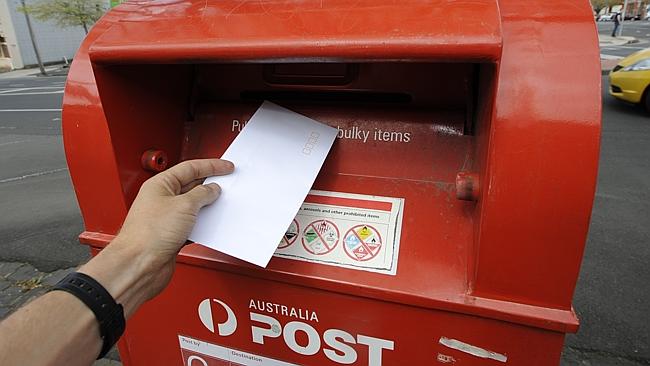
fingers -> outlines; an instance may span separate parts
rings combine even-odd
[[[191,190],[195,187],[204,183],[204,179],[199,179],[194,181],[193,181],[183,186],[180,191],[180,194],[183,194],[190,191]]]
[[[221,189],[217,183],[211,183],[206,185],[199,185],[195,187],[186,193],[179,196],[181,199],[188,200],[191,206],[195,212],[198,212],[202,207],[212,203],[218,198],[221,192]]]
[[[171,179],[168,180],[174,185],[173,189],[178,192],[180,191],[182,187],[191,183],[196,180],[205,178],[210,176],[230,174],[234,169],[233,163],[225,160],[217,159],[199,159],[195,160],[190,160],[182,162],[159,174]]]

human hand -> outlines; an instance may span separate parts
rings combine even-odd
[[[230,174],[234,169],[234,165],[228,161],[215,159],[185,161],[160,173],[146,181],[142,186],[127,215],[119,235],[97,257],[82,269],[101,283],[112,283],[115,288],[111,294],[116,297],[113,292],[127,291],[126,287],[139,288],[138,300],[136,306],[160,293],[169,282],[174,271],[175,257],[186,241],[195,223],[198,212],[203,206],[213,203],[220,195],[220,187],[216,184],[202,185],[204,179],[209,176]],[[119,269],[128,271],[123,281],[117,278],[115,274]],[[125,259],[129,262],[125,269],[119,259]]]
[[[213,203],[220,195],[220,187],[214,183],[202,185],[204,179],[209,176],[230,174],[234,168],[232,162],[216,159],[185,161],[151,178],[144,183],[132,205],[121,229],[120,236],[135,237],[143,245],[143,249],[151,256],[152,260],[166,262],[175,260],[175,256],[185,243],[195,223],[197,214],[203,206]]]

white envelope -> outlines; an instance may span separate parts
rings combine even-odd
[[[307,195],[337,135],[338,130],[269,102],[264,102],[252,117],[221,158],[234,162],[235,170],[231,175],[206,178],[205,184],[215,182],[222,187],[221,195],[215,203],[202,209],[189,239],[195,242],[262,267],[266,266]]]

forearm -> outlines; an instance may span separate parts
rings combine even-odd
[[[99,328],[96,318],[90,309],[73,295],[62,291],[53,291],[36,299],[16,312],[0,323],[0,365],[90,365],[99,354],[102,344],[99,334]]]
[[[230,174],[234,168],[232,163],[216,159],[204,159],[183,162],[152,178],[143,184],[124,222],[120,235],[97,256],[78,270],[99,283],[123,309],[125,318],[129,318],[141,304],[160,293],[170,281],[174,268],[175,258],[190,233],[200,209],[216,200],[221,191],[217,184],[201,185],[204,178],[215,175]],[[99,354],[103,345],[98,321],[93,311],[74,295],[63,291],[53,291],[30,303],[0,323],[0,365],[90,365]],[[90,305],[93,300],[83,293]],[[99,312],[102,318],[109,316]]]
[[[94,314],[86,305],[73,295],[63,291],[52,291],[33,301],[13,314],[0,324],[0,365],[90,365],[96,358],[102,347],[98,322]],[[86,273],[102,284],[118,303],[123,304],[125,316],[127,320],[147,298],[146,284],[148,279],[145,273],[148,265],[142,255],[124,246],[110,246],[78,271]],[[118,237],[116,241],[124,240]]]

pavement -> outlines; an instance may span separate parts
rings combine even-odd
[[[650,300],[648,263],[650,259],[650,227],[648,223],[650,212],[650,127],[648,115],[642,108],[619,102],[607,95],[607,77],[602,77],[603,115],[602,144],[598,184],[588,241],[574,298],[574,306],[581,320],[580,331],[574,335],[567,335],[561,366],[586,366],[609,365],[633,366],[650,365],[650,314],[647,310]],[[0,311],[1,319],[32,298],[43,293],[61,277],[89,258],[87,248],[78,244],[77,235],[84,229],[66,166],[61,138],[60,111],[64,76],[34,77],[35,70],[0,74],[0,167],[0,199],[3,209],[0,227]],[[648,47],[648,38],[637,37],[638,42],[619,45],[603,44],[601,53],[607,57],[620,57],[635,50],[630,47]],[[118,355],[113,352],[101,365],[117,365]]]
[[[22,69],[0,72],[0,79],[10,79],[21,78],[29,76],[45,77],[58,76],[67,76],[68,65],[59,64],[44,66],[47,75],[41,75],[39,68],[30,68]]]

